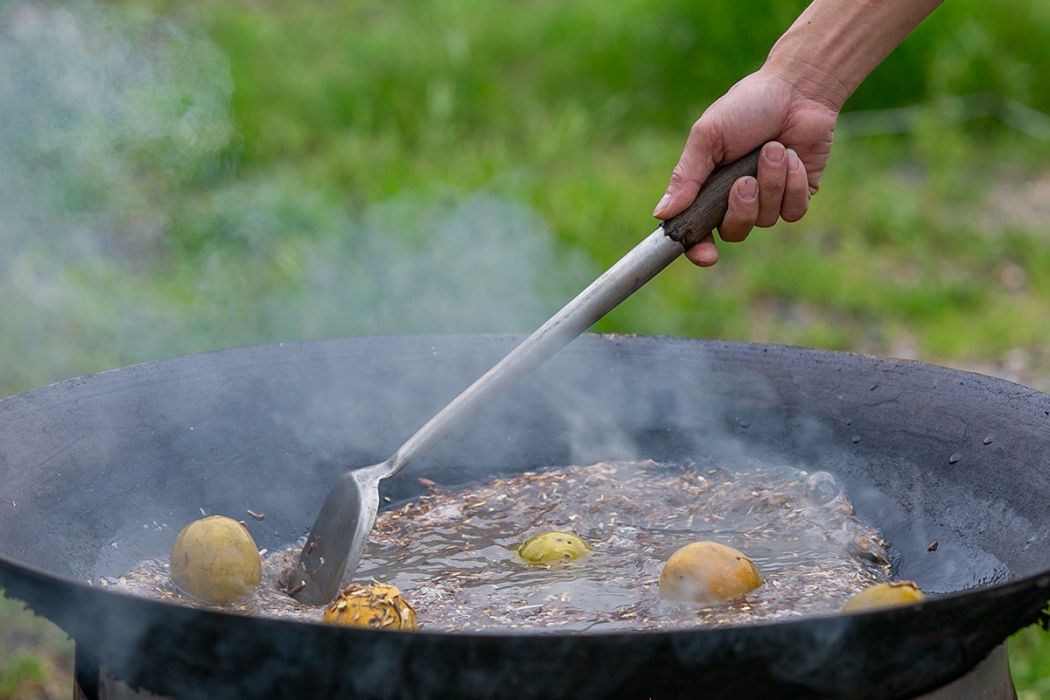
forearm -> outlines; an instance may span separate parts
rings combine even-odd
[[[942,0],[814,0],[773,47],[764,67],[793,85],[802,93],[838,110],[869,73],[920,23],[940,4]]]

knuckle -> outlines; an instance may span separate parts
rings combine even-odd
[[[770,200],[779,199],[783,194],[786,189],[785,177],[779,177],[775,174],[767,174],[767,176],[761,179],[759,183],[761,195]]]
[[[705,114],[693,123],[690,129],[688,145],[696,154],[716,163],[722,161],[724,156],[724,129],[719,120]]]
[[[808,191],[810,196],[814,195],[819,191],[821,184],[821,177],[822,173],[818,172],[811,172],[807,171],[807,177]]]
[[[740,228],[724,224],[718,228],[719,237],[724,241],[728,243],[735,243],[742,242],[749,234],[751,228]]]
[[[679,187],[691,181],[691,176],[689,175],[687,167],[680,161],[673,169],[671,175],[670,180],[672,187]]]
[[[782,180],[776,180],[775,182],[763,183],[760,189],[760,200],[756,224],[760,227],[766,228],[775,225],[779,217],[783,204],[786,183]]]
[[[767,228],[775,225],[779,217],[779,212],[761,212],[756,222],[756,226],[763,228]]]
[[[758,177],[759,185],[761,193],[770,195],[783,192],[786,187],[787,181],[787,174],[786,169],[779,169],[767,168],[759,170]]]
[[[724,218],[722,223],[718,228],[719,235],[725,242],[740,242],[747,238],[751,231],[755,223],[755,214],[750,212],[731,209]]]
[[[691,125],[689,134],[691,138],[700,143],[703,143],[709,129],[707,120],[702,117],[698,119]]]

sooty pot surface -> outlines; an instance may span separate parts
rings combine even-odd
[[[861,517],[879,528],[892,546],[898,576],[916,580],[935,599],[911,608],[714,630],[592,635],[388,633],[238,616],[133,598],[83,584],[88,577],[119,576],[143,558],[165,555],[178,529],[201,512],[266,513],[265,521],[247,521],[260,547],[279,548],[306,532],[334,476],[348,465],[367,465],[385,458],[408,434],[513,346],[517,337],[364,337],[237,349],[141,365],[64,382],[0,401],[0,585],[66,629],[84,651],[134,685],[185,697],[527,697],[672,696],[898,697],[938,686],[965,672],[1014,630],[1037,619],[1050,594],[1050,555],[1046,494],[1050,488],[1050,397],[1001,380],[914,363],[794,348],[652,337],[585,336],[492,405],[468,427],[383,487],[393,502],[420,494],[419,475],[450,485],[543,466],[617,459],[759,459],[830,471],[842,482]]]

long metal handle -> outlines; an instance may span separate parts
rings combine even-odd
[[[662,228],[657,229],[559,311],[500,361],[427,422],[399,448],[390,461],[391,467],[387,476],[394,474],[414,457],[424,452],[442,439],[457,425],[476,411],[489,397],[540,365],[649,280],[683,253],[683,247],[665,234]]]
[[[720,223],[726,211],[729,189],[736,178],[756,172],[758,153],[757,149],[745,157],[714,172],[709,178],[690,207],[655,230],[500,361],[428,421],[400,447],[386,463],[387,469],[381,478],[393,475],[413,459],[447,436],[454,428],[480,408],[488,398],[540,365],[651,279],[691,246],[698,242]]]

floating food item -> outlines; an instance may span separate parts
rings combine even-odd
[[[886,551],[886,543],[878,537],[873,537],[869,535],[863,535],[853,539],[847,546],[847,551],[853,556],[862,561],[875,566],[882,567],[888,567],[890,564],[889,557]]]
[[[402,596],[399,588],[388,584],[377,583],[367,586],[354,584],[343,590],[328,607],[324,613],[323,620],[328,623],[346,626],[414,631],[418,629],[415,611]]]
[[[454,633],[503,631],[614,632],[715,628],[839,613],[845,600],[869,586],[889,579],[889,570],[846,551],[850,541],[882,542],[880,534],[840,505],[850,503],[843,492],[829,508],[817,507],[800,486],[808,474],[780,465],[769,467],[756,462],[698,472],[695,466],[636,462],[615,462],[550,468],[499,477],[463,487],[436,490],[398,508],[388,508],[379,513],[356,583],[369,584],[375,577],[399,587],[415,610],[422,629]],[[720,529],[719,540],[750,556],[777,551],[775,558],[754,560],[765,583],[734,604],[681,604],[705,610],[695,615],[660,596],[655,587],[667,558],[681,545],[708,537],[712,525]],[[260,551],[264,581],[254,592],[220,607],[231,612],[321,624],[327,606],[303,606],[276,586],[279,576],[300,560],[301,541]],[[180,592],[172,581],[167,550],[160,559],[145,560],[124,576],[99,578],[94,584],[193,607],[216,607]],[[580,559],[534,564],[518,557],[517,548],[528,537],[553,530],[568,530],[582,537],[593,550]],[[254,535],[256,521],[229,511],[236,520],[243,517]],[[420,537],[420,523],[439,536]],[[505,548],[498,545],[516,533],[517,541]],[[534,498],[539,493],[558,494],[558,499]],[[669,532],[682,533],[669,541]]]
[[[549,531],[531,537],[518,547],[517,552],[525,560],[534,563],[544,563],[573,560],[591,551],[589,545],[578,536],[573,533],[560,531]]]
[[[850,598],[842,608],[842,612],[858,612],[911,604],[924,600],[925,596],[915,583],[910,581],[894,581],[872,585]]]
[[[214,515],[191,522],[176,537],[171,551],[170,570],[172,581],[185,593],[206,603],[219,604],[232,602],[259,587],[261,579],[261,561],[255,542],[243,523],[224,516]]]
[[[710,604],[728,601],[740,597],[762,585],[763,581],[756,565],[746,555],[731,547],[711,541],[697,541],[680,548],[665,563],[659,582],[660,596],[673,600]]]

